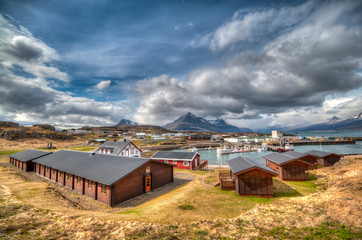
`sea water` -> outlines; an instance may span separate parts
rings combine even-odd
[[[266,160],[261,157],[271,153],[271,151],[258,152],[236,153],[221,155],[217,154],[216,150],[202,150],[198,151],[201,160],[208,160],[209,164],[221,165],[225,165],[228,160],[241,156],[251,159],[264,164]],[[294,146],[294,151],[301,152],[306,152],[312,150],[316,150],[329,152],[339,154],[362,154],[362,141],[356,141],[356,144],[349,144],[327,145],[308,145]],[[316,132],[309,132],[291,133],[299,136],[311,136],[318,137],[316,136],[325,137],[362,137],[362,131],[320,131]],[[187,150],[173,150],[176,151],[189,151]]]

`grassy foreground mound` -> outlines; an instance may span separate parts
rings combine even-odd
[[[237,217],[229,218],[212,218],[196,220],[195,211],[203,207],[192,200],[198,195],[192,195],[191,199],[183,204],[176,205],[169,211],[170,217],[177,207],[177,215],[184,214],[179,218],[188,219],[184,216],[194,216],[188,221],[177,222],[176,217],[170,221],[165,221],[164,208],[158,208],[160,219],[153,221],[140,221],[147,215],[137,214],[151,207],[146,203],[129,210],[126,214],[120,214],[114,209],[106,208],[102,210],[77,210],[66,204],[66,200],[61,200],[50,194],[42,204],[29,201],[34,198],[39,202],[40,188],[33,195],[29,191],[25,196],[20,189],[24,187],[34,189],[38,186],[48,185],[44,182],[32,182],[19,176],[14,170],[1,166],[0,187],[0,239],[362,239],[362,214],[361,210],[362,184],[362,156],[346,157],[333,167],[319,169],[315,171],[316,180],[312,181],[319,191],[311,191],[307,184],[300,183],[292,185],[298,194],[279,196],[272,201],[259,203],[243,210]],[[171,193],[181,198],[181,191],[189,191],[194,192],[196,180],[190,182]],[[229,193],[226,198],[234,198],[243,203],[242,198]],[[43,188],[44,193],[52,193],[52,189]],[[213,211],[205,206],[208,212]],[[217,188],[209,188],[219,192]],[[152,214],[157,214],[156,208]],[[285,191],[278,193],[283,195]]]

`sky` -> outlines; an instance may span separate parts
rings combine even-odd
[[[143,124],[163,125],[176,119],[187,112],[209,119],[221,118],[236,126],[258,129],[270,126],[284,126],[297,127],[323,122],[334,116],[345,119],[362,111],[362,1],[356,1],[145,1],[78,0],[66,1],[44,0],[0,0],[0,120],[19,122],[23,124],[46,123],[60,127],[70,127],[112,125],[124,118]]]

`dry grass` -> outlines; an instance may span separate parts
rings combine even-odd
[[[317,187],[311,182],[298,183],[284,182],[275,179],[276,192],[284,193],[272,200],[266,200],[258,198],[245,198],[237,196],[232,192],[227,192],[201,184],[203,178],[211,178],[213,173],[209,175],[195,174],[195,180],[175,190],[120,214],[107,208],[96,211],[86,211],[77,209],[71,206],[52,191],[47,183],[27,181],[17,174],[14,168],[0,167],[0,215],[0,233],[14,238],[25,239],[43,237],[48,238],[107,239],[131,238],[150,239],[217,239],[248,239],[258,237],[269,239],[298,239],[298,236],[311,239],[320,238],[326,239],[331,238],[361,238],[362,217],[361,206],[361,197],[362,185],[361,181],[362,159],[348,157],[337,166],[315,170],[318,180],[314,181]],[[3,163],[8,158],[0,158]],[[19,232],[24,231],[23,237]]]

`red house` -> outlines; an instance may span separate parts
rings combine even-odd
[[[295,152],[291,154],[289,151],[285,153],[272,153],[262,157],[266,160],[266,166],[278,173],[278,178],[284,181],[308,181],[308,170],[312,168],[315,165],[302,159],[306,154]]]
[[[174,168],[185,169],[191,169],[189,170],[198,169],[203,169],[207,168],[207,161],[201,161],[200,159],[200,155],[196,152],[179,152],[161,151],[163,152],[158,152],[154,154],[151,158],[151,159],[156,160],[174,165]]]
[[[315,161],[317,161],[319,167],[320,166],[325,167],[332,166],[341,159],[340,155],[339,155],[332,153],[322,151],[312,150],[305,153],[306,154],[315,158]]]
[[[33,160],[34,160],[41,157],[52,153],[50,152],[42,151],[30,149],[24,151],[13,154],[9,156],[10,160],[10,164],[11,164],[27,172],[30,171],[34,171],[34,165]]]

